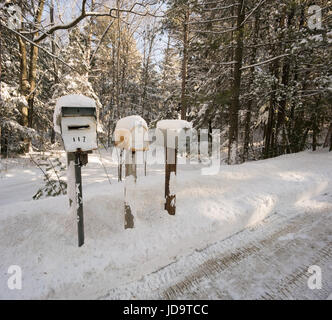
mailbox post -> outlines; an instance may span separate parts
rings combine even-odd
[[[137,176],[137,152],[145,152],[148,148],[149,144],[148,135],[148,128],[144,119],[139,116],[132,115],[121,119],[117,122],[114,135],[115,146],[118,148],[125,152],[125,172],[124,201],[124,225],[125,229],[134,227],[134,218],[133,209],[131,206],[130,195],[128,195],[128,178],[132,177],[132,179],[136,184]],[[120,169],[122,173],[122,168],[120,168]]]
[[[176,177],[177,169],[177,163],[178,143],[180,135],[182,130],[186,131],[192,128],[192,124],[184,120],[162,120],[157,122],[157,127],[163,134],[164,139],[163,139],[165,158],[165,203],[164,207],[169,215],[175,215],[176,211],[176,196],[175,192],[171,190],[172,183],[175,183],[172,178],[172,174]]]
[[[84,229],[83,206],[82,181],[81,174],[81,167],[88,163],[88,153],[97,148],[97,113],[95,101],[87,97],[80,95],[67,95],[58,99],[54,115],[54,127],[55,131],[61,134],[67,156],[68,174],[68,195],[70,208],[76,211],[78,232],[78,247],[84,245]]]
[[[130,202],[128,202],[128,196],[127,194],[128,190],[127,183],[128,185],[128,180],[126,180],[130,177],[133,177],[134,181],[136,184],[137,176],[136,153],[136,151],[130,150],[126,150],[125,157],[125,175],[126,179],[125,180],[124,197],[125,201],[124,200],[125,220],[125,229],[132,228],[134,228],[134,217],[131,206]]]
[[[170,186],[171,177],[172,173],[176,176],[177,172],[177,162],[178,144],[178,140],[176,136],[175,139],[175,144],[174,148],[167,147],[167,133],[164,133],[165,139],[165,146],[166,144],[165,151],[165,210],[171,215],[175,215],[176,211],[176,195],[175,193],[171,193]]]
[[[75,179],[77,198],[77,214],[78,236],[78,245],[81,246],[84,244],[84,228],[83,209],[83,204],[82,185],[81,168],[83,164],[81,157],[83,155],[76,151],[75,156]]]

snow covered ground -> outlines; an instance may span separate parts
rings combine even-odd
[[[265,298],[266,288],[278,271],[280,275],[279,280],[293,272],[296,265],[305,265],[314,255],[329,271],[324,290],[332,291],[331,254],[319,255],[320,250],[330,250],[332,231],[331,223],[332,201],[332,153],[321,151],[315,153],[307,152],[233,166],[222,166],[218,175],[202,177],[198,166],[180,166],[177,178],[177,214],[171,217],[163,209],[164,177],[162,165],[148,167],[148,177],[139,177],[135,190],[135,229],[124,229],[123,198],[123,184],[117,182],[116,163],[103,153],[102,159],[113,184],[109,184],[98,153],[89,156],[89,165],[83,169],[83,186],[85,231],[85,246],[77,248],[76,218],[68,214],[68,201],[66,196],[34,201],[30,199],[42,182],[41,172],[26,160],[0,172],[0,299],[41,298],[142,298],[146,297],[181,298],[242,298],[257,297],[257,291]],[[217,252],[217,257],[240,251],[252,241],[261,243],[250,255],[250,259],[265,259],[264,266],[253,263],[236,268],[231,265],[223,275],[218,270],[214,273],[207,267],[207,277],[191,276],[204,260]],[[306,243],[298,253],[298,260],[286,259],[285,266],[275,265],[268,255],[276,260],[283,257],[282,247],[302,240]],[[22,290],[9,290],[7,286],[8,275],[7,270],[10,265],[20,265],[23,273]],[[239,278],[245,270],[267,267],[271,272],[261,271],[257,289],[252,290],[251,278]],[[168,289],[187,278],[194,279],[196,294],[192,293],[190,281],[186,290]],[[282,231],[276,242],[264,241],[264,237],[275,233],[278,228]],[[278,286],[272,283],[271,296],[278,297]],[[260,232],[262,220],[270,229]],[[217,289],[211,289],[211,283],[219,280]],[[234,282],[234,287],[229,291],[231,279],[242,279]],[[281,298],[297,298],[302,296],[298,294]],[[224,295],[219,290],[225,285]],[[189,270],[187,261],[193,261]],[[295,227],[303,223],[302,230]],[[250,237],[257,232],[256,238]],[[307,298],[316,298],[307,294]]]

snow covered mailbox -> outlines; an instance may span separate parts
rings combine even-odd
[[[125,189],[124,193],[125,197],[124,203],[125,219],[125,228],[134,228],[134,221],[133,208],[130,207],[130,194],[128,180],[134,180],[136,183],[137,175],[137,152],[144,152],[148,149],[149,145],[148,128],[145,120],[139,116],[133,115],[121,119],[117,122],[114,135],[115,146],[121,149],[120,163],[119,168],[119,180],[122,180],[122,153],[125,152],[125,174],[126,178],[125,183]]]
[[[54,130],[62,136],[67,157],[68,166],[67,170],[68,180],[68,193],[70,208],[76,211],[78,228],[78,245],[82,246],[84,243],[83,202],[81,171],[81,167],[87,164],[88,160],[88,153],[97,148],[97,113],[95,101],[82,95],[73,94],[61,97],[57,101],[54,113]]]
[[[163,144],[165,152],[165,210],[171,215],[175,215],[176,209],[176,196],[175,192],[171,192],[170,185],[176,181],[172,181],[171,177],[176,175],[177,167],[177,154],[179,146],[186,146],[186,132],[191,131],[192,127],[191,123],[184,120],[162,120],[157,123],[157,129],[162,132],[164,137],[163,141],[158,142]]]
[[[133,116],[124,117],[117,122],[116,127],[114,132],[114,136],[115,146],[121,149],[130,150],[134,152],[139,151],[144,151],[148,150],[149,145],[148,134],[148,129],[146,121],[140,116],[133,115]]]
[[[96,105],[94,100],[81,95],[68,95],[59,98],[57,102],[54,116],[55,118],[55,131],[61,134],[66,152],[89,151],[97,149],[97,118]]]

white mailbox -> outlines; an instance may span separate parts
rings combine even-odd
[[[80,95],[67,95],[58,99],[54,115],[54,119],[55,131],[61,134],[66,152],[89,151],[97,149],[97,113],[95,101],[93,99]]]
[[[148,127],[146,121],[142,117],[135,115],[129,116],[121,119],[117,122],[116,127],[114,132],[114,136],[115,146],[119,148],[134,151],[144,151],[148,150],[149,146]]]
[[[165,147],[173,149],[173,148],[177,148],[181,151],[186,151],[186,138],[191,137],[192,129],[192,123],[184,120],[166,119],[168,120],[161,120],[157,122],[157,129],[161,131],[164,135],[158,135],[157,138],[156,143]],[[177,138],[177,144],[175,143]],[[167,145],[164,144],[167,143]]]

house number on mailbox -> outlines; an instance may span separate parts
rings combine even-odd
[[[82,142],[86,142],[86,136],[83,136],[82,138]],[[81,141],[81,137],[78,136],[77,139],[78,143],[79,142]],[[73,142],[76,142],[76,138],[74,136],[73,138]]]

